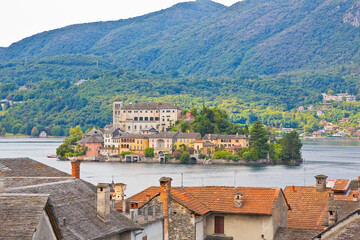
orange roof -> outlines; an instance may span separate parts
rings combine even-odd
[[[334,186],[333,186],[332,190],[337,191],[347,191],[348,187],[350,183],[350,180],[348,179],[337,179],[335,182]]]
[[[219,212],[234,213],[251,214],[272,215],[274,209],[278,198],[281,193],[284,196],[281,188],[271,188],[249,187],[237,187],[235,190],[233,187],[217,186],[206,186],[202,187],[171,187],[171,195],[172,199],[190,210],[191,210],[198,214],[204,214],[208,212]],[[160,187],[149,187],[143,191],[127,199],[127,200],[140,202],[140,207],[160,193]],[[242,207],[234,207],[234,193],[239,192],[244,193],[244,203]]]
[[[328,202],[328,191],[321,192],[317,192],[315,187],[291,186],[287,186],[284,191],[287,200],[292,209],[288,213],[288,228],[305,229],[325,229],[322,225],[325,214],[327,210]]]
[[[349,201],[353,201],[353,194],[359,194],[359,191],[357,190],[350,190],[348,194],[346,195],[334,195],[334,200]]]

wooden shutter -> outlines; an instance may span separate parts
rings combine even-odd
[[[224,216],[215,216],[215,233],[222,234],[224,234]]]

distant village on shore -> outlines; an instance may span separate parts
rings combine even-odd
[[[215,152],[217,148],[235,154],[237,149],[238,150],[249,146],[249,138],[244,135],[234,134],[236,135],[207,134],[202,137],[200,133],[188,132],[185,133],[171,130],[176,123],[183,119],[190,122],[194,120],[194,116],[189,112],[182,116],[181,109],[177,106],[168,103],[144,102],[126,105],[120,99],[113,102],[113,124],[105,126],[103,129],[94,129],[86,133],[78,143],[87,149],[85,155],[76,158],[83,161],[115,161],[138,162],[176,162],[173,158],[173,153],[178,149],[186,150],[189,154],[188,162],[196,164],[201,157],[201,163],[227,163],[223,160],[210,160],[207,156],[212,156]]]

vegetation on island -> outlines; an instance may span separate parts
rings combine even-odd
[[[58,147],[56,151],[56,155],[61,159],[63,160],[69,157],[81,156],[86,154],[87,148],[88,147],[81,147],[77,142],[82,139],[83,135],[83,131],[81,129],[79,125],[77,127],[71,128],[69,132],[69,136],[64,139],[63,144]]]

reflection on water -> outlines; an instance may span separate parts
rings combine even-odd
[[[360,140],[341,140],[337,139],[323,140],[316,139],[312,140],[307,139],[303,144],[303,157],[305,160],[305,164],[293,166],[286,165],[276,166],[227,166],[205,165],[143,164],[109,163],[90,162],[81,164],[81,178],[94,184],[101,182],[111,182],[113,178],[115,182],[122,182],[128,184],[127,191],[128,196],[140,191],[149,186],[159,186],[159,177],[166,176],[172,177],[174,186],[181,186],[181,172],[184,177],[183,182],[185,186],[218,185],[224,185],[233,186],[236,181],[236,185],[249,186],[284,187],[287,185],[305,185],[315,184],[313,176],[321,173],[328,175],[330,179],[341,178],[350,178],[355,179],[360,174],[357,170],[360,166]],[[62,142],[61,138],[36,139],[32,138],[0,138],[0,158],[23,157],[29,157],[43,163],[65,172],[71,173],[71,167],[69,162],[46,158],[49,155],[54,155],[56,149]]]

